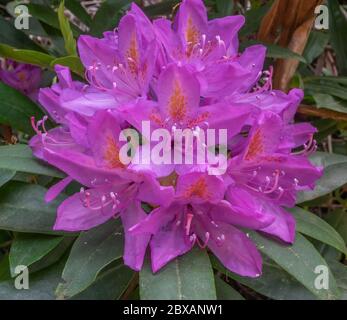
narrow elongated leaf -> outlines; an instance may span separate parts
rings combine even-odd
[[[83,291],[87,288],[94,282],[101,270],[112,262],[118,259],[122,256],[123,248],[122,226],[118,220],[112,220],[89,231],[81,233],[81,234],[73,245],[71,252],[63,272],[63,278],[65,283],[60,286],[59,295],[65,298],[69,298]]]
[[[67,57],[62,57],[55,59],[51,62],[51,67],[52,67],[57,64],[66,66],[70,68],[70,70],[79,75],[83,77],[84,73],[84,67],[80,60],[80,58],[76,56],[65,56]]]
[[[60,27],[58,17],[56,13],[54,10],[45,5],[39,4],[30,3],[25,5],[29,8],[29,10],[30,14],[51,27],[57,30],[60,30]],[[77,28],[75,26],[71,26],[72,31],[75,37],[79,36],[82,32]]]
[[[20,172],[30,173],[40,175],[52,176],[53,177],[62,178],[65,176],[63,173],[39,160],[34,157],[31,150],[27,145],[21,144],[16,145],[0,146],[0,169],[13,170]]]
[[[342,12],[338,0],[328,0],[329,12],[329,16],[330,14],[329,20],[330,28],[329,28],[331,39],[331,44],[335,51],[337,59],[338,65],[342,74],[347,75],[347,50],[346,37],[345,32],[347,28],[347,21],[346,17]]]
[[[4,169],[0,169],[0,187],[7,183],[9,181],[15,176],[16,172],[16,171]]]
[[[23,49],[17,49],[10,46],[4,44],[0,44],[0,56],[14,60],[19,62],[31,64],[43,67],[49,67],[51,62],[55,58],[47,54],[38,51]]]
[[[324,52],[324,50],[329,40],[329,33],[325,33],[321,31],[312,31],[310,34],[309,38],[304,51],[303,56],[307,61],[308,63],[312,63],[314,59],[315,59]]]
[[[346,244],[347,242],[347,214],[346,210],[341,209],[337,209],[329,213],[325,218],[328,223],[338,232],[343,239]],[[336,250],[335,249],[325,245],[322,245],[320,251],[325,258],[331,260],[340,260],[341,258],[341,253]]]
[[[315,272],[317,266],[323,266],[328,268],[327,264],[312,244],[297,232],[295,243],[292,245],[283,245],[278,242],[266,238],[253,231],[250,235],[257,245],[260,251],[274,261],[315,295],[320,299],[326,300],[337,299],[339,298],[340,293],[333,275],[329,269],[329,289],[316,289],[315,282],[317,275]]]
[[[324,172],[323,176],[319,179],[313,191],[305,191],[299,193],[297,203],[300,203],[314,199],[329,193],[347,183],[347,157],[342,155],[325,153],[321,152],[317,152],[310,158],[315,165],[324,167]]]
[[[73,36],[69,21],[65,15],[64,12],[65,7],[64,6],[64,0],[60,2],[60,5],[58,11],[58,17],[60,28],[61,31],[64,39],[65,44],[65,48],[68,55],[72,55],[75,56],[77,55],[76,46],[76,42]]]
[[[28,267],[41,259],[45,256],[60,244],[64,237],[57,237],[46,235],[24,234],[18,233],[13,242],[11,247],[9,256],[10,264],[10,268],[12,276],[16,276],[14,272],[17,265],[24,265]]]
[[[330,226],[327,222],[320,218],[316,215],[302,209],[298,207],[291,210],[292,213],[295,217],[297,224],[297,231],[310,237],[314,239],[318,240],[335,248],[343,253],[347,252],[346,246],[344,241],[335,229]]]
[[[39,185],[33,185],[12,181],[2,187],[0,195],[0,229],[23,232],[33,233],[56,234],[64,234],[61,232],[57,232],[53,231],[53,227],[56,217],[57,208],[63,199],[62,195],[55,201],[48,204],[44,203],[44,197],[47,190]]]
[[[34,132],[31,126],[30,121],[30,117],[34,115],[37,119],[41,119],[43,117],[43,113],[38,106],[27,97],[18,91],[5,84],[0,81],[0,123],[10,125],[15,128],[26,133],[31,134]]]
[[[140,273],[140,297],[144,300],[154,300],[158,299],[165,300],[216,300],[216,294],[213,273],[209,258],[206,252],[195,248],[192,251],[174,260],[155,274],[153,274],[148,259]]]

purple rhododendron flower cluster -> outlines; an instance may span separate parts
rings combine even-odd
[[[0,65],[0,80],[6,84],[18,90],[36,102],[42,76],[41,75],[41,68],[29,64],[19,63],[8,59],[2,61]]]
[[[244,23],[244,16],[232,16],[208,21],[206,9],[201,0],[183,0],[173,21],[161,18],[151,22],[135,4],[121,20],[117,29],[105,33],[102,39],[82,35],[78,41],[78,50],[86,71],[87,84],[73,80],[68,67],[56,66],[58,81],[50,88],[40,89],[39,101],[59,126],[47,132],[43,119],[33,125],[37,133],[30,144],[36,156],[66,173],[67,177],[49,189],[46,201],[52,201],[73,179],[83,185],[80,192],[68,198],[60,205],[54,229],[70,231],[87,230],[116,217],[121,217],[125,235],[124,263],[137,271],[141,269],[147,247],[150,247],[152,268],[156,272],[174,258],[191,250],[193,246],[208,247],[229,270],[244,276],[257,277],[262,273],[262,259],[254,244],[240,228],[256,230],[289,244],[293,243],[295,235],[295,218],[284,209],[295,206],[296,192],[313,188],[323,171],[309,163],[308,157],[316,148],[313,138],[316,129],[307,123],[293,124],[293,118],[304,92],[294,88],[288,94],[272,89],[272,70],[263,71],[266,48],[260,45],[251,46],[239,54],[237,33]],[[153,130],[163,127],[171,132],[180,129],[191,129],[196,133],[210,129],[227,129],[226,171],[220,175],[209,175],[208,166],[195,162],[191,164],[159,164],[152,159],[144,164],[126,164],[120,160],[120,150],[127,142],[119,139],[122,130],[129,128],[141,131],[142,121],[150,121]],[[137,147],[137,152],[146,147],[146,136]],[[144,204],[151,208],[150,212],[144,210]]]

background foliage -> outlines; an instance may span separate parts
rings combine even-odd
[[[321,0],[266,1],[206,0],[211,18],[240,13],[246,15],[246,24],[241,32],[241,48],[253,43],[265,43],[268,48],[268,63],[275,66],[275,86],[284,90],[295,86],[305,90],[305,99],[299,109],[296,121],[309,121],[320,130],[315,137],[319,143],[319,150],[311,160],[325,167],[325,173],[314,191],[300,194],[297,206],[292,211],[297,220],[297,240],[293,246],[284,246],[255,233],[250,234],[264,257],[263,275],[257,279],[244,278],[229,272],[207,251],[197,249],[171,263],[157,274],[153,276],[147,260],[139,275],[122,264],[123,239],[121,225],[115,220],[89,231],[78,234],[65,234],[52,231],[58,205],[64,196],[48,205],[43,200],[47,188],[63,177],[62,173],[34,159],[26,143],[33,133],[29,121],[29,117],[43,118],[42,108],[14,89],[0,82],[0,299],[225,299],[232,300],[255,299],[347,299],[347,275],[346,250],[347,230],[347,44],[345,33],[347,32],[346,5],[336,0],[327,0],[330,18],[328,31],[312,28],[314,17],[313,9]],[[114,28],[131,2],[127,0],[82,1],[68,0],[63,3],[58,1],[38,0],[26,1],[31,15],[29,31],[14,29],[14,7],[20,2],[0,0],[0,57],[41,66],[44,71],[43,87],[50,85],[55,78],[51,68],[57,63],[69,66],[78,79],[84,72],[76,51],[76,40],[80,34],[88,33],[100,37],[103,31]],[[156,2],[152,1],[137,2],[150,17],[171,16],[175,11],[176,0]],[[30,273],[30,290],[16,290],[13,285],[16,265],[28,265]],[[329,289],[317,290],[314,285],[316,265],[326,265],[329,269]],[[67,189],[67,194],[73,193],[79,186],[75,185]]]

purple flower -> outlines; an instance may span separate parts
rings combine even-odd
[[[24,94],[28,96],[33,100],[36,100],[41,80],[41,68],[28,64],[19,63],[11,60],[6,60],[1,64],[0,71],[0,80],[6,84],[18,90]]]
[[[129,230],[133,234],[152,234],[150,243],[152,267],[154,273],[174,258],[187,252],[196,244],[203,248],[208,247],[228,269],[241,275],[254,277],[261,275],[261,257],[255,246],[244,233],[232,225],[239,223],[239,216],[232,211],[229,203],[223,199],[226,189],[222,179],[202,173],[190,173],[179,177],[177,181],[175,201],[168,207],[161,207],[156,209],[141,222]],[[265,221],[260,226],[266,226],[269,222]]]
[[[187,252],[195,245],[208,248],[230,270],[244,276],[257,277],[262,273],[262,259],[254,244],[239,228],[255,230],[289,244],[295,241],[295,220],[285,209],[295,206],[297,191],[311,189],[323,171],[309,163],[308,156],[317,149],[313,136],[316,131],[309,123],[294,124],[293,119],[304,92],[294,88],[288,94],[272,89],[272,68],[264,72],[265,47],[256,45],[239,54],[237,34],[245,20],[241,15],[208,21],[206,10],[201,0],[183,0],[172,24],[167,19],[157,19],[152,24],[136,5],[121,19],[118,29],[105,33],[102,39],[82,35],[77,43],[81,59],[86,68],[86,84],[72,80],[68,67],[56,66],[58,82],[51,87],[40,90],[39,101],[59,126],[49,131],[45,129],[45,118],[32,124],[37,134],[30,142],[34,155],[66,173],[67,177],[49,189],[45,199],[50,202],[74,180],[81,184],[81,191],[66,199],[59,207],[54,229],[70,231],[88,230],[113,218],[121,217],[125,235],[124,262],[136,271],[141,269],[147,246],[151,251],[152,268],[155,272],[176,257]],[[188,151],[186,143],[176,147],[177,131],[190,130],[206,152],[224,160],[226,171],[218,176],[210,174],[211,164],[201,163],[195,153],[192,163],[159,163],[157,154],[139,163],[123,162],[121,150],[128,150],[129,143],[123,129],[131,130],[141,137],[141,142],[131,144],[135,157],[157,143],[159,139],[151,139],[156,130],[165,130],[171,135],[165,145],[184,156]],[[202,141],[210,130],[226,130],[226,140]],[[150,123],[150,131],[142,132],[143,125],[146,121]],[[147,214],[142,208],[144,204],[152,210]],[[189,147],[197,152],[197,145]]]
[[[184,0],[180,5],[176,16],[172,24],[169,20],[163,18],[155,20],[153,23],[155,31],[162,46],[162,54],[166,59],[166,63],[173,61],[188,66],[192,71],[196,73],[201,85],[202,90],[201,95],[205,97],[217,99],[222,96],[230,95],[234,92],[244,92],[248,90],[258,77],[264,62],[266,50],[264,46],[256,45],[249,48],[241,55],[238,54],[238,40],[237,33],[244,23],[244,16],[231,16],[208,21],[206,8],[201,0]],[[238,78],[238,82],[233,80]]]

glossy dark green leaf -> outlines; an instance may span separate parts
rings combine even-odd
[[[278,242],[260,235],[255,232],[251,232],[251,238],[257,245],[258,249],[281,267],[288,273],[320,299],[326,300],[337,299],[339,298],[340,293],[333,275],[329,269],[329,289],[317,289],[315,286],[315,280],[317,276],[315,272],[317,266],[323,266],[328,267],[326,262],[315,248],[305,237],[298,233],[296,234],[296,238],[293,245],[283,245]]]
[[[246,21],[245,25],[244,26],[240,31],[239,35],[242,37],[248,36],[252,34],[253,33],[258,32],[262,20],[265,15],[271,7],[273,0],[269,1],[267,1],[265,5],[246,11],[245,15]]]
[[[31,134],[34,132],[31,126],[30,121],[30,117],[35,116],[37,120],[43,118],[43,113],[39,107],[27,97],[18,91],[7,85],[1,82],[0,83],[0,123],[5,124],[11,125],[12,127],[29,134]]]
[[[91,25],[90,33],[95,36],[101,36],[104,31],[108,30],[112,30],[117,27],[123,11],[129,6],[132,1],[130,0],[105,0],[101,5],[94,17],[93,21]]]
[[[39,175],[43,175],[55,177],[59,178],[63,178],[65,175],[56,169],[35,158],[32,153],[32,151],[27,145],[21,144],[16,145],[0,146],[0,168],[2,169],[28,173]]]
[[[122,295],[130,283],[134,276],[134,271],[125,266],[121,262],[118,265],[100,274],[92,285],[85,290],[79,294],[73,297],[72,300],[112,300],[119,299]]]
[[[216,300],[216,292],[213,273],[210,261],[206,251],[195,248],[188,253],[176,259],[168,264],[155,274],[152,273],[150,263],[148,258],[140,274],[140,296],[142,300],[155,300],[159,299],[164,300]]]
[[[7,254],[0,258],[0,285],[1,283],[1,282],[6,281],[11,279],[10,269],[9,260],[9,255]]]
[[[0,229],[23,232],[33,233],[56,234],[61,234],[63,233],[53,231],[53,227],[56,217],[57,206],[62,202],[63,197],[59,197],[56,201],[46,204],[44,200],[44,197],[47,190],[39,185],[33,185],[11,181],[1,188],[0,197]]]
[[[237,291],[230,285],[217,276],[215,276],[215,283],[217,296],[218,300],[245,300],[241,294]]]
[[[114,261],[121,257],[123,252],[123,243],[122,228],[119,220],[112,220],[87,232],[82,232],[74,244],[63,272],[63,277],[64,283],[60,286],[59,295],[65,298],[70,298],[80,293],[90,286],[94,282],[101,270]]]
[[[70,10],[75,16],[87,26],[88,26],[91,24],[92,20],[90,16],[86,11],[78,0],[67,0],[65,4],[66,8]]]
[[[329,193],[347,183],[347,157],[342,155],[319,152],[316,152],[311,158],[311,160],[315,165],[324,167],[324,173],[322,177],[318,180],[315,187],[313,191],[308,191],[300,192],[298,196],[297,203],[300,203],[314,199]]]
[[[60,30],[60,27],[58,17],[56,13],[53,9],[48,6],[40,4],[28,3],[30,4],[26,4],[29,10],[30,14],[37,18],[37,19],[54,28],[57,30]],[[72,31],[74,36],[76,37],[80,35],[81,31],[77,28],[75,26],[71,26]]]
[[[347,23],[347,19],[345,15],[341,10],[338,0],[328,0],[329,14],[329,28],[331,40],[330,39],[331,44],[335,51],[338,64],[341,74],[347,75],[347,48],[346,37]]]
[[[232,0],[216,0],[217,17],[222,17],[231,15],[234,7],[234,1]]]
[[[241,50],[243,50],[248,47],[252,45],[255,45],[260,44],[266,46],[267,49],[266,56],[270,58],[292,59],[295,59],[301,61],[299,62],[307,63],[307,62],[304,57],[294,52],[287,48],[281,47],[279,45],[271,44],[266,44],[258,41],[252,40],[244,42],[240,46]]]
[[[314,239],[318,240],[335,248],[343,253],[347,253],[346,245],[344,241],[337,231],[333,228],[326,222],[322,219],[308,211],[302,209],[298,207],[295,208],[290,211],[294,216],[296,220],[297,226],[296,224],[297,231]]]
[[[42,51],[43,49],[29,38],[28,36],[21,31],[15,28],[13,20],[9,21],[3,18],[5,17],[0,16],[0,42],[14,47],[24,49],[28,49]]]
[[[55,300],[55,290],[58,284],[61,279],[61,275],[65,261],[62,259],[59,263],[55,264],[48,268],[39,272],[33,274],[29,273],[29,290],[19,290],[15,288],[14,283],[15,279],[7,280],[9,281],[0,282],[0,300]]]
[[[317,108],[324,108],[343,113],[347,113],[347,100],[343,100],[339,98],[337,98],[331,95],[323,93],[316,93],[312,95],[316,103]]]
[[[326,221],[338,232],[345,242],[346,244],[347,242],[347,211],[341,208],[342,209],[337,209],[329,213],[325,218]],[[322,254],[326,259],[333,260],[337,260],[341,259],[341,253],[338,251],[328,246],[324,245],[322,245],[320,250]]]
[[[335,260],[329,260],[329,266],[331,269],[334,275],[341,293],[341,300],[347,300],[347,266]]]
[[[315,59],[323,53],[326,46],[329,40],[329,33],[327,33],[320,31],[312,31],[310,34],[309,38],[304,51],[303,56],[307,61],[308,63],[312,63]]]
[[[5,169],[1,169],[0,167],[0,187],[7,183],[9,181],[15,176],[16,172],[16,171]]]
[[[263,263],[263,272],[260,277],[256,278],[243,277],[229,271],[215,258],[212,258],[213,266],[228,277],[244,285],[265,296],[277,300],[315,300],[316,298],[313,294],[283,269],[278,265],[264,256]]]
[[[47,235],[27,234],[23,234],[19,233],[15,237],[11,247],[9,256],[10,264],[10,268],[12,276],[16,276],[15,275],[14,271],[17,265],[24,265],[28,267],[30,266],[44,257],[61,243],[64,237],[56,237]]]

